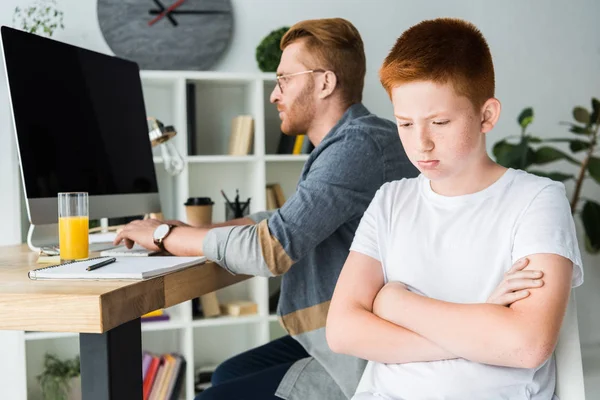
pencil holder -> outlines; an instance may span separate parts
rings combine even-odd
[[[242,218],[249,215],[250,207],[249,201],[245,202],[240,202],[240,210],[235,210],[237,209],[230,207],[229,203],[225,203],[225,220],[228,221],[234,219]]]

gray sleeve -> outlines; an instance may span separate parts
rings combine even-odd
[[[268,219],[277,211],[274,210],[272,211],[261,211],[248,215],[247,218],[249,218],[255,222],[256,223],[257,223],[263,220]]]
[[[207,234],[203,242],[203,251],[205,256],[233,274],[244,274],[257,276],[270,277],[276,276],[269,269],[263,257],[260,244],[257,225],[246,225],[244,226],[238,226],[222,227],[211,229]]]

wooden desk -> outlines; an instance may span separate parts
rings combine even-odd
[[[0,247],[0,330],[18,330],[80,333],[81,378],[83,398],[87,400],[101,400],[142,399],[141,360],[141,315],[157,309],[169,307],[249,278],[242,275],[234,276],[217,265],[211,262],[144,281],[85,281],[31,280],[26,276],[29,270],[41,267],[36,263],[37,255],[31,252],[26,245]]]

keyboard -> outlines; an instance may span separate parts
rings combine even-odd
[[[161,253],[158,251],[145,249],[144,247],[135,244],[130,250],[125,245],[121,246],[115,247],[101,251],[100,254],[102,256],[108,256],[121,257],[132,256],[139,257],[150,256]]]

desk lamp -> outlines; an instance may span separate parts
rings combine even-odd
[[[171,175],[175,176],[182,172],[184,166],[184,162],[183,158],[171,140],[177,133],[173,126],[164,126],[164,124],[155,117],[148,117],[151,127],[149,134],[150,139],[153,147],[159,146],[165,170]]]

